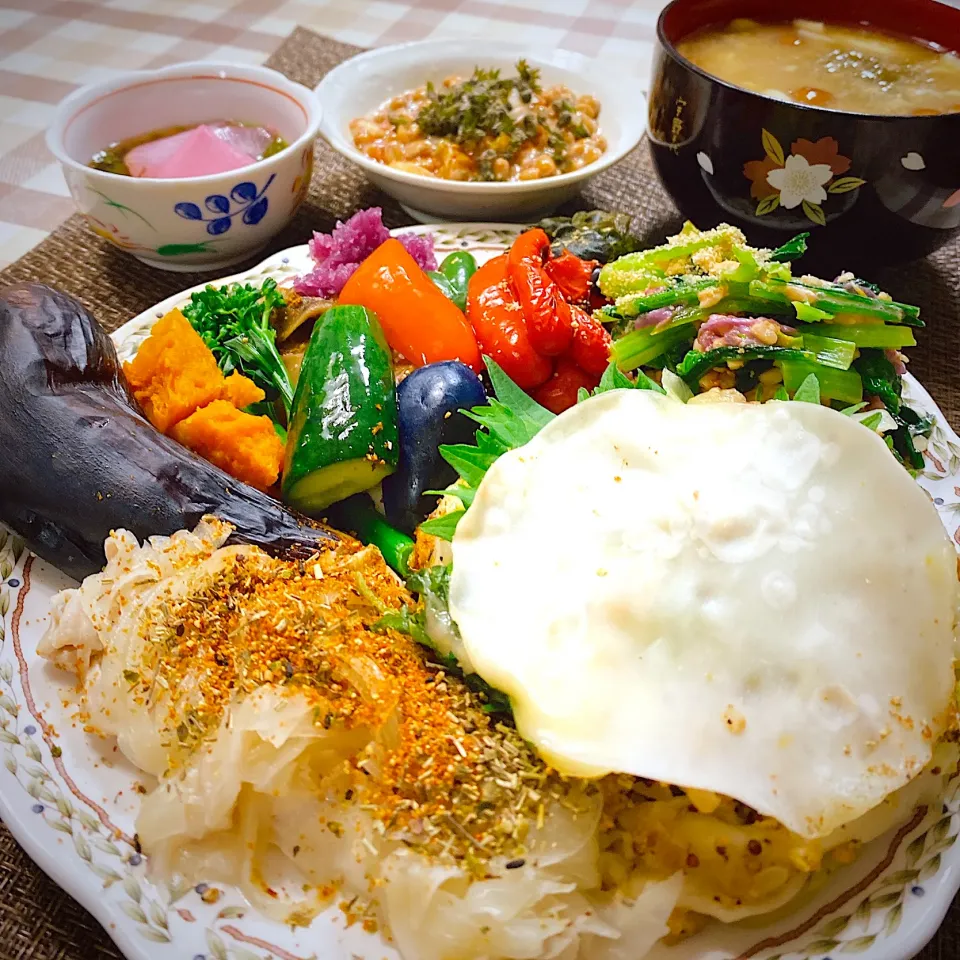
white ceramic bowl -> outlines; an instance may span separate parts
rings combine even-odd
[[[646,108],[640,75],[633,78],[618,71],[605,71],[602,63],[566,50],[532,50],[520,45],[480,41],[450,41],[436,40],[380,48],[353,57],[332,70],[315,89],[323,110],[320,132],[333,148],[363,169],[373,183],[398,200],[409,214],[422,222],[441,220],[519,221],[535,219],[546,214],[575,195],[589,180],[621,159],[640,142],[646,123]],[[453,73],[467,78],[476,66],[500,68],[509,76],[520,57],[541,70],[544,85],[563,83],[577,94],[592,94],[601,102],[600,127],[609,144],[601,159],[577,171],[533,181],[503,182],[456,182],[399,171],[371,159],[355,147],[349,128],[350,120],[373,111],[389,98],[433,80],[436,84]]]
[[[243,260],[264,246],[288,221],[308,191],[313,159],[313,144],[320,125],[320,108],[311,90],[265,67],[192,61],[153,71],[136,71],[79,89],[60,102],[47,136],[48,147],[61,163],[68,186],[78,208],[96,233],[150,265],[174,271],[220,268]],[[95,153],[114,142],[167,126],[207,122],[218,118],[265,124],[285,139],[290,146],[269,158],[222,174],[176,179],[133,178],[96,170],[86,165]]]

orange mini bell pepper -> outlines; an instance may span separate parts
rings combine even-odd
[[[433,283],[398,240],[392,238],[387,240],[365,259],[343,287],[339,297],[339,303],[364,306],[376,314],[390,347],[416,366],[447,360],[458,360],[478,372],[482,369],[480,351],[471,325],[465,316]]]

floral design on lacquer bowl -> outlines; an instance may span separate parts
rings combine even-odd
[[[911,151],[903,156],[900,161],[902,167],[907,171],[918,172],[925,170],[927,165],[923,156],[915,151]],[[942,208],[948,210],[960,204],[960,188],[951,193],[941,204]]]
[[[791,144],[790,153],[786,154],[778,139],[764,128],[761,139],[765,155],[763,159],[748,161],[743,168],[744,176],[751,182],[750,195],[758,201],[756,213],[759,217],[768,214],[780,207],[790,210],[800,207],[808,220],[817,225],[825,225],[827,216],[823,206],[832,195],[849,193],[867,182],[858,176],[844,176],[851,168],[851,159],[839,153],[839,143],[830,136],[813,141],[801,138]]]
[[[819,107],[735,86],[702,70],[679,52],[683,40],[705,26],[758,15],[761,6],[771,18],[831,19],[838,5],[824,0],[779,0],[761,3],[744,0],[670,0],[658,19],[649,92],[648,139],[656,173],[682,216],[704,227],[726,221],[745,231],[754,244],[776,247],[798,232],[812,231],[806,269],[814,272],[847,269],[873,276],[878,268],[926,256],[960,233],[960,113],[916,116],[857,113]],[[960,9],[934,0],[847,0],[842,11],[849,21],[869,20],[875,27],[960,44]]]

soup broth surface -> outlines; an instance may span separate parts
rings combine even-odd
[[[930,115],[960,112],[960,56],[912,39],[885,33],[868,25],[848,26],[799,19],[790,22],[764,23],[740,18],[720,27],[710,27],[682,39],[676,46],[681,54],[705,71],[741,88],[786,100],[850,112],[893,115]]]
[[[168,178],[179,176],[205,175],[230,170],[267,158],[286,148],[288,144],[280,135],[266,127],[250,123],[226,120],[214,120],[207,123],[178,125],[156,129],[111,144],[96,153],[87,165],[95,169],[124,176]],[[189,134],[207,132],[206,142],[190,142]]]

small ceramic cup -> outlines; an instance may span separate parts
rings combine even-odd
[[[153,267],[176,271],[223,268],[247,258],[261,249],[287,223],[308,192],[313,162],[313,145],[321,120],[320,105],[310,90],[265,67],[192,61],[153,71],[136,71],[79,89],[60,102],[47,136],[47,145],[60,163],[75,203],[95,233]],[[136,178],[96,170],[86,166],[95,153],[113,143],[156,129],[207,122],[220,119],[262,124],[286,139],[289,146],[272,156],[226,173],[178,179]]]

